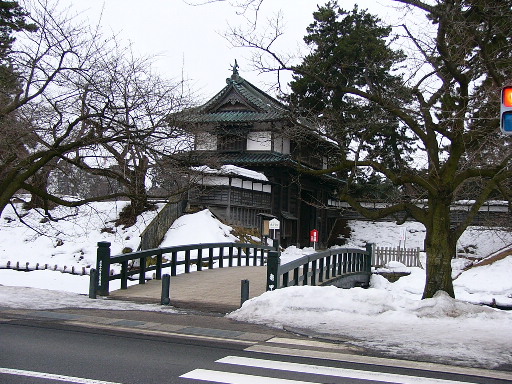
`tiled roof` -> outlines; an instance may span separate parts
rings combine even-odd
[[[223,112],[210,113],[198,114],[190,114],[187,119],[187,121],[192,123],[213,122],[246,122],[269,121],[273,121],[282,120],[283,116],[277,113],[265,113],[251,112],[241,111],[243,112],[235,111],[225,111]]]
[[[300,167],[299,163],[291,157],[292,156],[274,152],[234,152],[230,153],[216,153],[216,157],[222,164],[230,164],[243,167],[275,166],[280,165],[295,169]],[[336,184],[345,183],[345,181],[335,176],[327,174],[321,174],[319,175],[313,176]],[[211,152],[205,151],[199,151],[195,154],[199,156],[203,155],[206,157],[211,156]]]
[[[251,164],[255,164],[259,165],[266,164],[281,164],[285,163],[292,164],[297,164],[289,155],[279,154],[281,153],[269,152],[258,153],[252,152],[244,152],[242,153],[237,153],[229,154],[229,161],[235,165],[242,164],[248,165]]]
[[[267,94],[237,74],[226,79],[227,85],[211,99],[202,106],[182,112],[182,119],[187,122],[194,123],[219,122],[241,122],[274,121],[281,120],[287,118],[288,114],[286,106],[277,100]],[[229,102],[234,96],[239,103],[246,105],[246,109],[227,110],[221,107]]]

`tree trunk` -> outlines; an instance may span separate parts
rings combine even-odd
[[[47,167],[46,167],[34,174],[31,179],[31,185],[35,188],[42,193],[48,193],[48,180],[51,170]],[[43,197],[35,193],[31,193],[31,199],[24,207],[25,209],[40,208],[49,210],[55,208],[56,204]]]
[[[440,290],[444,291],[452,297],[455,297],[453,287],[451,262],[456,253],[456,243],[450,223],[450,205],[449,201],[441,201],[434,199],[430,199],[429,203],[431,212],[430,224],[426,226],[426,233],[425,246],[427,255],[426,278],[426,282],[423,294],[423,299],[427,298],[431,298]]]
[[[120,218],[117,220],[116,225],[124,225],[125,227],[129,227],[135,224],[138,216],[150,208],[145,182],[146,175],[148,170],[149,160],[145,157],[140,160],[139,164],[134,167],[134,169],[127,171],[127,177],[129,181],[127,188],[130,201],[130,204],[124,208],[120,215]]]

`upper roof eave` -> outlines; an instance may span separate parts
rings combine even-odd
[[[284,119],[288,116],[287,107],[282,103],[264,92],[237,74],[235,74],[226,80],[228,84],[207,102],[200,106],[183,111],[179,120],[190,123],[199,122],[218,122],[245,121],[270,121],[274,121]],[[252,110],[250,111],[228,111],[214,112],[232,92],[236,93]]]

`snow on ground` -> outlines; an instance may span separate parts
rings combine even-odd
[[[52,289],[44,289],[13,286],[4,286],[0,285],[0,308],[28,309],[41,310],[51,310],[67,308],[106,309],[113,310],[140,311],[177,312],[174,308],[157,305],[132,303],[124,301],[118,301],[100,297],[95,300],[90,299],[85,295],[70,292],[69,290],[64,290],[60,291]],[[29,274],[37,274],[44,271],[34,271]],[[22,272],[7,271],[13,273],[20,273]],[[3,282],[4,273],[1,276]],[[43,280],[36,278],[36,280]]]
[[[345,290],[332,287],[290,287],[266,293],[245,303],[242,308],[228,315],[232,319],[277,327],[307,333],[314,332],[316,336],[330,337],[334,335],[340,340],[359,346],[407,359],[422,356],[443,363],[493,368],[512,363],[512,338],[509,333],[512,328],[512,313],[457,301],[442,293],[433,299],[423,300],[414,299],[393,288],[379,276],[375,276],[369,289],[356,288]]]
[[[442,294],[432,299],[420,301],[426,274],[422,268],[407,268],[399,263],[389,263],[388,269],[411,271],[410,275],[390,284],[381,276],[372,276],[372,288],[343,290],[332,287],[292,287],[266,293],[245,303],[243,307],[228,316],[234,319],[319,334],[406,358],[421,355],[443,362],[492,368],[512,363],[512,311],[503,311],[452,299]],[[113,253],[119,253],[126,247],[137,249],[138,235],[155,212],[148,212],[134,227],[126,229],[113,227],[113,222],[123,204],[97,203],[80,211],[68,221],[44,222],[41,215],[31,212],[24,216],[24,220],[45,235],[39,235],[19,222],[12,210],[6,209],[0,220],[0,268],[4,268],[7,261],[34,264],[94,266],[97,241],[111,241]],[[170,311],[165,306],[122,303],[107,299],[91,300],[87,298],[89,277],[66,274],[56,271],[19,272],[7,269],[0,269],[0,307],[43,309],[71,307]],[[497,304],[512,305],[512,256],[490,265],[474,268],[461,273],[465,258],[454,260],[456,296],[461,300],[477,303],[495,300]],[[236,240],[230,233],[230,228],[217,221],[208,210],[191,215],[187,215],[177,220],[169,231],[163,245],[168,246],[192,243],[227,242]],[[378,223],[351,221],[352,235],[348,242],[349,246],[364,246],[366,242],[373,242],[380,246],[398,246],[399,242],[403,245],[404,232],[407,247],[422,247],[425,229],[415,222],[398,226],[392,223]],[[476,258],[482,258],[512,242],[512,234],[502,231],[486,231],[481,228],[471,228],[459,242],[458,248]],[[282,253],[282,264],[312,252],[313,248],[305,249],[289,247]],[[64,215],[70,210],[61,209],[54,214]]]
[[[417,248],[424,249],[425,229],[422,223],[412,222],[407,222],[402,225],[397,225],[392,222],[380,222],[360,221],[350,220],[349,224],[352,234],[351,238],[347,239],[347,246],[363,247],[368,243],[374,243],[380,247],[396,247],[400,246],[410,248]],[[459,256],[465,256],[479,259],[487,256],[506,246],[512,245],[512,232],[497,228],[495,229],[490,229],[482,227],[474,226],[468,228],[463,234],[459,240],[457,246],[457,251]],[[405,242],[403,238],[405,232]]]
[[[35,210],[23,211],[20,204],[16,205],[25,225],[19,219],[11,206],[6,207],[0,219],[0,268],[6,267],[8,261],[12,267],[18,262],[22,268],[29,262],[29,269],[35,269],[37,262],[41,267],[46,264],[53,269],[56,265],[61,272],[66,266],[68,271],[74,266],[77,270],[95,268],[97,243],[101,241],[107,241],[111,243],[111,254],[118,254],[125,250],[136,250],[140,241],[139,235],[145,227],[156,215],[157,211],[147,212],[140,216],[136,224],[128,228],[116,227],[114,223],[122,209],[129,202],[100,202],[77,208],[72,208],[59,207],[52,210],[52,216],[56,219],[63,219],[56,222],[50,221],[44,217],[43,213]]]
[[[237,238],[231,234],[232,228],[222,223],[215,218],[209,210],[204,210],[195,214],[182,216],[175,221],[167,233],[160,247],[166,247],[191,244],[208,243],[235,242]]]

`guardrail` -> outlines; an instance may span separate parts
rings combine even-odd
[[[324,285],[327,283],[337,285],[336,280],[340,281],[345,278],[353,277],[351,284],[366,285],[369,281],[369,277],[371,274],[371,263],[373,244],[367,244],[366,249],[346,248],[337,248],[311,254],[285,264],[280,266],[279,253],[274,251],[269,252],[267,262],[267,291],[295,285]]]
[[[278,242],[271,246],[242,243],[212,243],[158,248],[111,256],[110,242],[99,242],[97,250],[97,262],[95,275],[91,279],[90,296],[95,296],[94,293],[104,296],[109,296],[109,284],[111,280],[121,279],[121,289],[127,289],[129,276],[138,275],[138,284],[145,284],[147,271],[155,271],[155,278],[159,281],[162,277],[162,269],[170,267],[171,276],[175,276],[177,272],[177,266],[184,265],[184,272],[189,273],[192,265],[196,265],[197,271],[201,271],[204,268],[213,269],[216,261],[218,261],[218,268],[238,266],[244,265],[263,266],[269,252],[278,249]],[[114,273],[111,267],[115,264],[120,264],[120,273]],[[149,266],[148,259],[152,259],[156,263]],[[138,260],[138,265],[133,267],[133,262]]]

